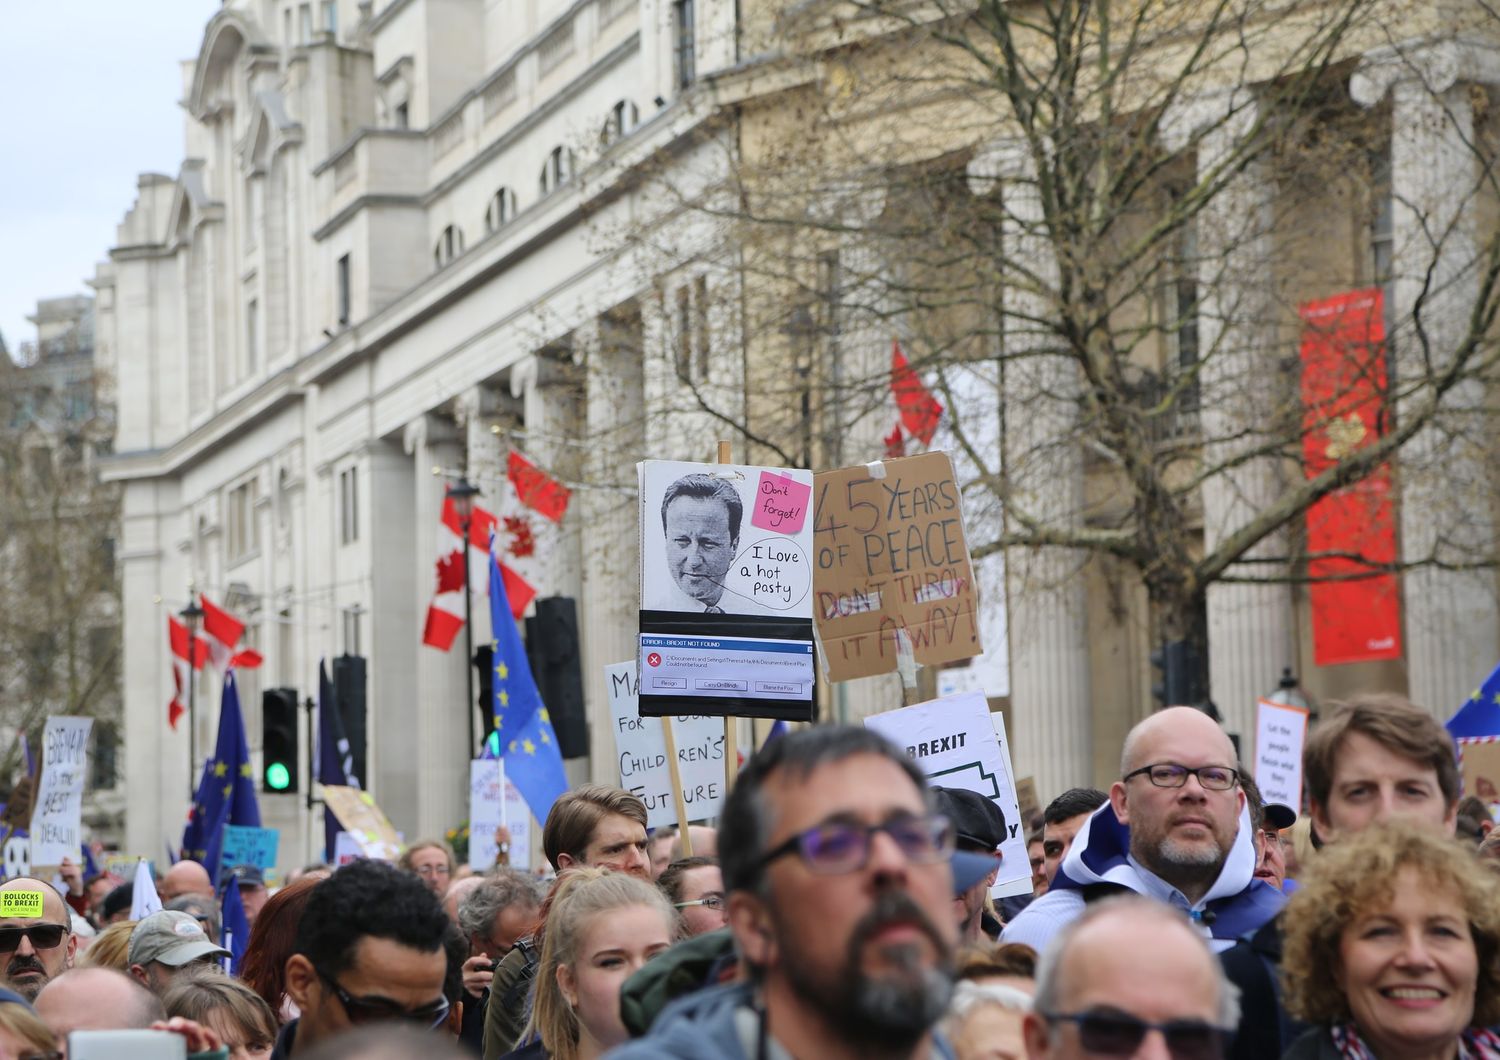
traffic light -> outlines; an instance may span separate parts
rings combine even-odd
[[[1153,684],[1152,693],[1162,707],[1177,706],[1200,706],[1207,701],[1207,692],[1199,659],[1190,642],[1184,639],[1165,643],[1150,655],[1151,665],[1161,671],[1161,680]]]
[[[535,616],[526,619],[526,648],[531,668],[543,702],[548,709],[563,759],[580,757],[589,755],[589,732],[584,701],[576,604],[571,597],[551,597],[537,600]]]
[[[299,762],[299,738],[298,697],[295,689],[277,688],[264,691],[262,699],[262,748],[263,754],[262,787],[266,793],[294,793],[298,790]]]
[[[353,777],[362,786],[368,786],[367,763],[367,713],[366,690],[367,668],[366,659],[362,656],[344,654],[334,658],[332,666],[332,679],[341,722],[350,747],[350,756],[353,767]]]

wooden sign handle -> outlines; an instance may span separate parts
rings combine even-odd
[[[732,789],[738,771],[738,718],[727,714],[724,720],[725,731],[724,756],[725,785],[724,792],[726,797]],[[730,441],[720,439],[717,445],[717,463],[722,464],[732,464],[732,450]]]

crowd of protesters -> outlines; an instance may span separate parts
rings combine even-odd
[[[505,866],[466,876],[442,841],[414,841],[395,864],[359,859],[335,871],[313,865],[271,894],[254,869],[228,874],[252,927],[238,976],[226,974],[219,893],[201,864],[178,861],[155,884],[164,909],[131,921],[132,885],[65,866],[55,880],[18,876],[0,886],[15,895],[0,920],[0,1060],[62,1058],[83,1032],[154,1030],[204,1058],[664,1058],[720,1060],[1150,1058],[1178,1060],[1500,1060],[1500,847],[1488,806],[1464,794],[1451,740],[1431,715],[1394,695],[1365,695],[1327,708],[1304,748],[1305,808],[1266,802],[1221,727],[1205,713],[1179,706],[1150,715],[1127,734],[1110,788],[1059,791],[1033,821],[1009,822],[994,802],[969,791],[930,785],[906,754],[866,728],[819,725],[775,739],[745,762],[714,826],[648,831],[646,806],[630,792],[595,784],[571,789],[549,811],[542,832],[548,878]],[[1004,838],[1025,828],[1030,894],[993,899]]]

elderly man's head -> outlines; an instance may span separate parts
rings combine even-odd
[[[540,885],[530,874],[511,868],[502,868],[490,876],[477,878],[479,882],[458,907],[457,923],[468,940],[472,954],[484,954],[497,962],[508,954],[520,938],[530,933],[536,922],[542,897]]]
[[[207,871],[203,865],[195,861],[183,859],[170,866],[157,889],[159,897],[165,903],[183,895],[193,894],[211,899],[215,898],[215,888]]]
[[[76,1031],[145,1029],[158,1020],[165,1019],[165,1012],[159,999],[130,977],[112,969],[90,967],[71,970],[49,983],[36,998],[35,1006],[38,1014],[57,1037],[59,1048],[65,1049],[68,1034]]]
[[[11,914],[0,918],[0,968],[13,988],[29,1000],[34,1000],[45,985],[72,965],[77,943],[71,928],[71,916],[62,896],[50,885],[35,878],[18,876],[0,885],[0,892],[5,895],[4,904]]]
[[[1206,942],[1179,910],[1142,897],[1131,896],[1098,901],[1060,933],[1040,960],[1033,1011],[1025,1017],[1024,1034],[1030,1060],[1078,1060],[1098,1056],[1140,1057],[1218,1056],[1226,1033],[1238,1024],[1238,996]]]
[[[1202,897],[1214,883],[1236,839],[1239,814],[1245,803],[1232,744],[1220,726],[1205,714],[1190,707],[1172,707],[1157,713],[1135,726],[1127,736],[1122,756],[1121,779],[1112,785],[1109,796],[1118,819],[1130,827],[1130,853],[1151,872],[1178,889],[1193,902]]]

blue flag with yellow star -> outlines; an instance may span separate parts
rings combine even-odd
[[[1497,666],[1481,686],[1446,723],[1446,727],[1453,739],[1500,735],[1500,666]]]
[[[213,757],[207,762],[183,841],[183,857],[202,863],[217,884],[225,825],[260,826],[261,822],[247,743],[234,675],[231,669],[225,675],[217,744]]]
[[[492,708],[496,735],[507,778],[521,793],[536,819],[544,822],[552,805],[568,788],[557,739],[546,708],[541,699],[507,597],[492,534],[490,554],[490,600],[493,643]]]

